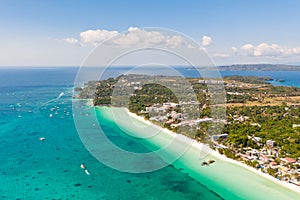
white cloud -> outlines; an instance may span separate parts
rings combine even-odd
[[[300,54],[300,47],[295,47],[297,48],[292,48],[292,53],[296,54]]]
[[[256,45],[249,43],[243,45],[239,47],[233,47],[223,52],[210,52],[216,63],[225,63],[229,64],[236,63],[276,63],[280,62],[282,63],[294,61],[292,62],[299,62],[300,56],[300,47],[287,47],[282,45],[263,42]]]
[[[175,48],[184,44],[184,39],[180,36],[173,36],[169,38],[168,38],[166,42],[168,47]],[[189,45],[188,47],[190,47]]]
[[[207,46],[211,45],[212,41],[212,38],[208,36],[203,36],[202,39],[202,44],[203,46]]]
[[[74,44],[78,44],[79,41],[77,39],[73,38],[66,38],[62,40],[66,42],[74,45]]]
[[[161,44],[167,41],[168,37],[169,36],[165,36],[163,33],[156,31],[147,31],[143,29],[140,29],[136,27],[130,27],[127,33],[121,33],[113,42],[114,44],[121,45],[126,45],[126,46],[130,45],[134,45],[141,44],[150,45]]]
[[[300,47],[292,48],[284,47],[277,44],[274,44],[262,43],[256,46],[255,46],[251,44],[246,44],[241,47],[241,52],[239,52],[243,55],[258,57],[271,57],[288,56],[299,55],[300,53]]]
[[[253,53],[254,56],[277,56],[281,55],[285,52],[283,48],[276,44],[270,44],[270,45],[266,43],[262,43],[258,45],[255,49]]]
[[[191,44],[187,44],[184,39],[184,38],[178,35],[169,35],[159,31],[150,31],[142,29],[135,27],[129,27],[127,33],[121,33],[117,31],[101,30],[100,29],[94,30],[88,30],[80,33],[80,39],[72,38],[67,38],[63,41],[73,44],[90,45],[94,46],[98,44],[111,38],[114,38],[106,42],[106,45],[125,46],[145,45],[146,46],[159,46],[157,45],[166,46],[172,48],[182,47],[184,46],[189,48],[193,48]]]
[[[241,49],[246,51],[250,51],[254,49],[254,46],[251,44],[246,44],[242,46]]]
[[[166,32],[158,30],[149,30],[136,27],[129,27],[127,32],[120,32],[113,30],[95,29],[97,30],[87,30],[80,33],[78,37],[72,37],[63,39],[64,42],[75,45],[82,46],[94,46],[106,41],[105,44],[111,47],[153,47],[182,48],[180,47],[189,48],[194,48],[197,46],[194,46],[185,40],[182,36],[175,34],[169,34]],[[300,59],[300,47],[287,47],[276,44],[263,42],[258,44],[247,43],[239,47],[233,46],[222,52],[208,52],[217,60],[234,60],[234,62],[241,62],[238,60],[244,60],[249,61],[260,62],[268,60],[273,60],[296,59]],[[200,48],[204,50],[214,42],[211,37],[204,35],[201,42],[202,47]]]
[[[230,57],[230,54],[224,53],[215,53],[214,52],[213,57],[225,58]]]
[[[129,27],[128,30],[129,32],[138,31],[140,29],[136,27]]]
[[[234,47],[231,48],[234,53],[236,53],[238,50],[238,48]]]
[[[97,44],[109,39],[110,38],[111,38],[118,35],[118,32],[116,31],[101,30],[97,29],[98,30],[88,30],[80,33],[80,39],[81,43],[86,44],[88,44],[97,45]]]

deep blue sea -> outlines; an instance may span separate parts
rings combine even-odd
[[[73,119],[72,106],[73,84],[78,68],[73,67],[57,68],[0,68],[0,142],[1,146],[0,157],[0,199],[38,199],[132,199],[222,199],[222,197],[184,173],[170,166],[151,173],[135,174],[120,172],[110,168],[97,161],[84,147],[76,131]],[[300,86],[300,72],[258,72],[224,71],[221,75],[242,75],[267,76],[277,79],[284,79],[286,82],[272,82],[276,84]],[[107,123],[106,127],[109,133],[110,139],[120,146],[133,151],[148,151],[145,147],[132,138],[123,135]],[[128,69],[124,68],[112,68],[101,78],[107,78],[125,73]],[[199,76],[195,71],[182,68],[177,68],[184,76],[191,77]],[[87,176],[80,167],[81,162],[85,164],[92,175]],[[45,141],[39,141],[40,137],[44,137]]]

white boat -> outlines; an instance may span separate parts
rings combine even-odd
[[[87,175],[90,175],[89,171],[86,169],[85,172]]]
[[[80,166],[82,169],[86,169],[87,168],[83,165],[85,164],[81,164]]]

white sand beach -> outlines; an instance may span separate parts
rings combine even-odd
[[[185,136],[178,134],[154,124],[135,114],[123,108],[101,107],[97,107],[97,111],[101,120],[109,120],[113,126],[116,126],[129,136],[135,137],[152,152],[165,161],[166,165],[170,165],[187,174],[195,180],[221,196],[225,199],[251,199],[255,200],[260,199],[269,199],[290,200],[298,199],[300,194],[299,187],[285,182],[279,181],[267,174],[261,172],[244,164],[221,155],[217,152],[212,150],[206,145],[197,142]],[[208,161],[210,158],[216,162],[208,166],[202,166],[202,161]],[[139,163],[144,166],[147,163]]]
[[[300,194],[300,187],[286,182],[285,181],[281,181],[270,175],[262,172],[247,165],[238,161],[229,158],[224,155],[219,154],[218,152],[210,149],[209,153],[210,155],[211,156],[224,161],[227,162],[240,166],[256,174],[273,182],[279,185],[291,190]],[[142,117],[135,114],[126,109],[128,115],[134,118],[143,122],[144,123],[152,126],[162,130],[162,132],[171,136],[174,137],[178,134],[171,131],[171,130],[164,128],[161,127],[152,123],[151,122],[146,120]],[[192,142],[192,146],[200,151],[203,151],[203,147],[204,145],[207,147],[204,148],[209,148],[205,144],[203,144],[192,139],[182,135],[183,136],[178,138],[181,139],[185,138],[185,140],[189,140]],[[197,155],[194,156],[197,157]]]

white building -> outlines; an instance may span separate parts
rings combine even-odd
[[[271,140],[267,140],[266,143],[267,146],[272,147],[274,146],[275,141]]]

